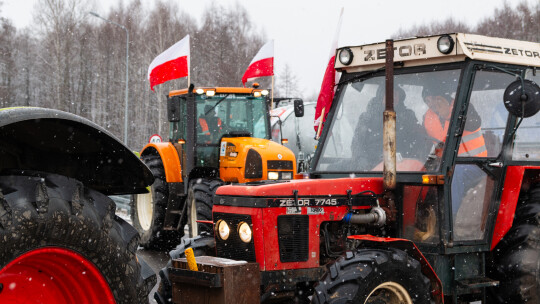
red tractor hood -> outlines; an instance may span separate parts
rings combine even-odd
[[[383,178],[363,178],[347,178],[325,179],[311,179],[293,180],[289,182],[266,184],[248,185],[244,184],[238,185],[230,185],[219,187],[216,192],[216,195],[223,196],[265,197],[289,196],[293,195],[293,190],[298,190],[298,195],[309,196],[347,195],[347,190],[351,190],[353,195],[361,192],[370,190],[377,194],[383,193]]]

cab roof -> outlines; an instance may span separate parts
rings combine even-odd
[[[261,92],[265,89],[246,88],[240,87],[196,87],[193,91],[195,92],[201,88],[204,92],[213,90],[218,94],[222,93],[245,94],[253,94],[253,92]],[[175,90],[169,92],[169,97],[180,95],[185,95],[188,93],[188,89],[186,88],[187,89]]]
[[[484,61],[540,67],[540,43],[530,42],[471,34],[459,33],[446,34],[409,38],[394,41],[394,62],[401,62],[405,66],[415,66],[463,61],[467,58]],[[338,49],[336,55],[335,68],[339,71],[357,72],[377,69],[383,67],[385,63],[385,42],[356,46],[342,47]],[[453,44],[451,51],[447,54],[440,52],[437,46],[439,39],[444,36],[451,37]],[[347,48],[351,50],[353,55],[352,62],[348,65],[342,64],[338,58],[341,51]]]

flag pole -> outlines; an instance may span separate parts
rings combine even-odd
[[[271,111],[273,107],[274,91],[274,75],[272,75],[272,83],[271,98],[271,105],[270,109]]]

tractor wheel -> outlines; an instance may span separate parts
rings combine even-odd
[[[134,226],[141,236],[141,245],[146,248],[161,250],[169,250],[179,243],[184,233],[183,228],[179,231],[173,230],[163,230],[164,221],[169,198],[169,189],[166,181],[163,163],[159,155],[147,155],[142,157],[143,162],[147,165],[155,177],[155,181],[150,188],[150,193],[133,195],[131,203],[131,218]]]
[[[215,256],[215,243],[214,238],[206,233],[204,233],[194,238],[184,239],[180,245],[169,253],[171,259],[164,268],[160,270],[159,275],[161,280],[158,288],[154,295],[155,300],[160,304],[165,304],[172,303],[172,285],[170,279],[169,281],[168,269],[172,264],[172,259],[182,258],[186,257],[184,251],[189,248],[192,248],[194,252],[194,256]]]
[[[369,303],[406,304],[418,303],[423,304],[430,303],[430,280],[422,274],[420,262],[410,257],[404,251],[396,249],[360,249],[355,252],[348,252],[329,266],[327,272],[316,286],[312,300],[314,304],[331,303],[357,303],[364,304]]]
[[[148,294],[155,282],[155,275],[144,261],[137,258],[136,253],[139,237],[136,230],[123,220],[115,215],[115,204],[110,198],[85,186],[77,180],[54,174],[35,172],[26,172],[22,175],[15,174],[0,177],[0,287],[0,303],[43,303],[53,301],[57,303],[148,303]]]
[[[207,232],[211,234],[213,233],[213,229],[212,224],[202,223],[197,223],[197,220],[211,221],[212,219],[213,196],[217,188],[223,184],[222,180],[212,179],[213,180],[199,178],[192,183],[188,191],[187,201],[188,205],[188,225],[190,233],[190,237],[195,237],[202,232]]]
[[[517,206],[512,227],[493,251],[492,259],[488,265],[488,273],[490,277],[499,281],[499,286],[490,289],[488,294],[491,298],[489,303],[540,303],[540,185],[538,185],[530,191],[528,197],[521,201]]]

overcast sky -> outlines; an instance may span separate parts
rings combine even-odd
[[[501,8],[505,0],[370,0],[269,0],[263,1],[243,0],[222,0],[213,2],[227,5],[237,2],[241,3],[251,15],[252,21],[265,31],[268,39],[274,39],[275,49],[275,73],[279,74],[288,63],[298,80],[300,89],[307,95],[319,90],[339,16],[340,8],[344,8],[343,21],[339,37],[338,46],[365,44],[383,41],[398,31],[400,27],[406,28],[452,17],[467,24],[472,25],[492,14],[495,8]],[[34,3],[38,0],[2,0],[1,15],[9,19],[19,28],[26,26],[31,22]],[[190,12],[199,19],[204,9],[213,3],[212,0],[175,0],[184,11]],[[117,5],[121,0],[96,0],[95,11],[105,17],[111,5]],[[515,7],[520,1],[506,1]],[[147,5],[151,5],[153,0],[141,0]],[[540,0],[527,0],[533,4]]]

